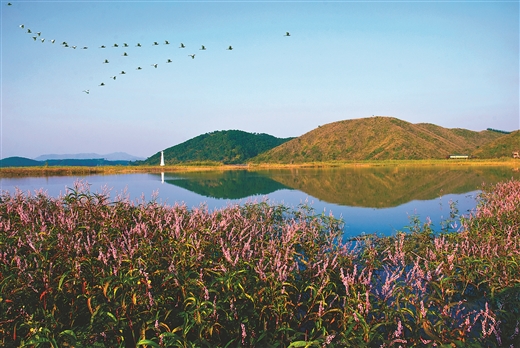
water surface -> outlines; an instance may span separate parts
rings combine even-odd
[[[232,204],[266,200],[272,204],[283,204],[293,207],[305,203],[313,207],[317,213],[331,213],[345,222],[345,234],[347,238],[365,233],[392,234],[397,230],[406,230],[412,216],[416,216],[423,221],[430,217],[436,230],[440,230],[442,222],[450,217],[450,202],[456,202],[460,214],[467,214],[476,207],[476,198],[484,182],[488,185],[513,178],[520,179],[520,174],[507,167],[385,167],[306,169],[285,169],[254,171],[245,170],[151,174],[147,173],[104,175],[36,177],[0,178],[0,190],[14,192],[16,188],[26,192],[33,192],[40,189],[55,197],[65,194],[67,188],[72,188],[76,180],[83,180],[91,184],[91,192],[100,192],[104,189],[110,189],[112,197],[122,194],[134,200],[145,200],[156,199],[159,203],[169,204],[182,203],[190,207],[205,205],[212,210]]]

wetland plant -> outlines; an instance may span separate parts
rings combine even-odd
[[[329,345],[343,347],[407,347],[411,346],[442,347],[520,347],[520,271],[520,182],[511,180],[483,190],[476,211],[462,220],[458,232],[434,233],[428,223],[391,237],[367,237],[347,244],[342,241],[342,222],[331,216],[316,213],[306,205],[290,208],[265,202],[233,205],[211,212],[205,206],[189,209],[184,205],[163,206],[155,201],[131,201],[122,195],[111,200],[107,191],[92,194],[87,183],[79,182],[63,196],[53,199],[43,192],[28,193],[0,194],[0,344],[5,347],[215,347],[320,347]]]

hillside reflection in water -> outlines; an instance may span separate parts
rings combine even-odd
[[[483,183],[490,184],[514,178],[520,179],[520,174],[506,167],[370,167],[360,168],[299,169],[249,171],[245,170],[180,173],[97,175],[81,177],[56,177],[0,178],[0,189],[14,192],[15,186],[26,192],[42,188],[52,196],[63,194],[66,187],[73,187],[74,181],[81,179],[91,184],[91,192],[100,192],[103,186],[111,189],[111,198],[124,191],[132,199],[150,200],[155,193],[159,202],[172,205],[176,202],[185,203],[189,208],[205,204],[210,210],[223,207],[229,204],[268,200],[272,204],[284,204],[293,207],[306,202],[312,206],[317,213],[330,213],[344,220],[346,238],[365,233],[391,234],[408,226],[410,217],[415,214],[423,221],[430,217],[436,230],[440,230],[440,222],[450,216],[450,201],[456,202],[460,212],[466,214],[476,206],[476,198]]]

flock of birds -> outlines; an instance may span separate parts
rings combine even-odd
[[[47,42],[53,44],[57,43],[55,39],[47,39],[41,36],[42,32],[35,32],[28,28],[23,24],[18,26],[29,34],[31,34],[32,41],[44,43]],[[68,42],[64,41],[60,45],[66,48],[88,50],[89,46],[84,46],[70,45]],[[119,44],[115,43],[110,47],[117,48],[127,48],[132,47],[127,43]],[[154,41],[150,46],[159,46],[161,45],[158,41]],[[202,46],[198,49],[205,52],[207,49],[205,45],[200,45]],[[193,53],[187,55],[194,60],[197,54]],[[142,48],[143,44],[137,42],[134,47]],[[186,45],[181,42],[179,46],[180,49],[185,49]],[[170,45],[171,43],[165,39],[162,45]],[[106,49],[108,45],[100,45],[98,49]],[[230,44],[225,50],[231,51],[234,49]],[[150,65],[155,68],[158,68],[159,64],[157,62]],[[123,69],[118,75],[125,75],[128,73]],[[174,62],[169,58],[164,62],[167,64]],[[102,87],[107,86],[103,81],[97,86]],[[82,91],[87,94],[91,94],[89,88]],[[110,63],[109,59],[106,59],[101,63],[106,64]],[[109,78],[116,81],[117,75],[113,75]],[[120,56],[128,57],[129,55],[126,51]],[[137,66],[134,70],[143,70],[143,67]],[[283,36],[289,37],[291,33],[286,32]],[[13,6],[10,2],[6,5]]]

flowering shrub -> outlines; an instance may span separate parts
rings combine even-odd
[[[3,193],[0,197],[0,342],[3,347],[136,347],[192,347],[213,346],[270,347],[373,346],[381,347],[434,346],[519,346],[520,290],[520,181],[509,181],[484,190],[474,215],[464,219],[459,231],[436,235],[428,224],[417,225],[407,234],[401,232],[392,237],[380,238],[371,236],[348,243],[342,241],[342,223],[331,216],[317,215],[307,206],[292,208],[260,202],[210,211],[204,206],[191,210],[183,205],[166,206],[154,202],[132,202],[123,196],[111,201],[107,192],[91,194],[87,184],[79,182],[62,197],[52,199],[41,191],[32,195]]]

